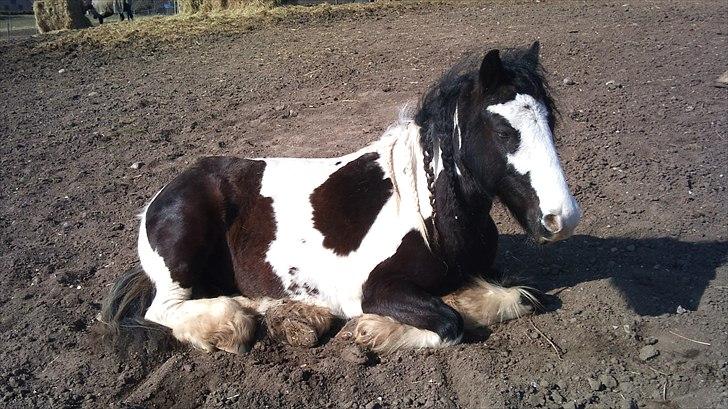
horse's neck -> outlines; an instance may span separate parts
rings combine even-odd
[[[439,235],[439,241],[438,246],[451,271],[459,273],[465,276],[484,273],[492,264],[497,244],[498,232],[489,214],[492,206],[492,201],[482,194],[466,194],[469,179],[466,172],[460,173],[453,162],[443,172],[437,180],[435,187],[436,222]]]
[[[435,175],[435,205],[438,211],[436,215],[440,244],[438,248],[453,270],[467,275],[477,273],[491,263],[490,249],[496,247],[497,233],[488,214],[492,203],[464,203],[462,195],[458,193],[460,181],[451,179],[461,177],[445,171],[440,149],[435,147],[431,164]],[[380,162],[393,183],[393,191],[400,213],[414,212],[419,220],[418,229],[429,242],[434,238],[428,225],[433,213],[431,205],[431,193],[428,187],[423,150],[420,141],[420,128],[412,121],[400,121],[388,129],[382,137],[368,149],[380,153]]]

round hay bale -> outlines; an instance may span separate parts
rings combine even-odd
[[[84,16],[82,4],[82,0],[36,0],[33,5],[37,28],[40,33],[45,33],[51,31],[65,29],[78,29],[90,27],[91,25],[90,21]]]

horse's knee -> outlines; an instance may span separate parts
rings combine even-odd
[[[362,301],[362,310],[366,313],[390,317],[401,323],[434,333],[445,343],[457,343],[462,337],[464,329],[463,319],[459,313],[440,299],[415,288],[405,288],[401,287],[387,291],[372,291],[372,288],[368,288]]]
[[[448,308],[443,308],[442,315],[433,326],[435,327],[434,331],[446,342],[457,342],[462,338],[464,331],[464,322],[462,317],[458,312],[451,308],[447,307]]]

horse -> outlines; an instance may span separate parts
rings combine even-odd
[[[92,17],[98,20],[99,24],[103,24],[105,18],[107,18],[115,14],[118,14],[121,22],[125,20],[125,13],[129,21],[133,21],[132,0],[84,0],[82,3],[84,12],[91,13]]]
[[[204,157],[157,192],[142,212],[138,240],[140,267],[124,274],[112,288],[99,319],[116,330],[154,323],[168,329],[176,339],[205,351],[244,352],[252,345],[258,318],[263,317],[271,337],[296,346],[314,346],[338,318],[352,319],[344,336],[375,352],[385,353],[404,348],[442,347],[459,343],[465,331],[531,314],[538,302],[535,291],[524,286],[504,287],[496,282],[492,265],[497,251],[498,231],[489,211],[498,198],[537,244],[553,243],[573,235],[582,213],[568,187],[553,140],[557,112],[539,59],[540,43],[528,47],[488,51],[483,57],[463,58],[430,87],[413,112],[405,113],[376,141],[354,153],[334,158],[270,158]]]

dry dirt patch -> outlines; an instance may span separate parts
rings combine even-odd
[[[552,1],[537,3],[494,2],[475,5],[437,5],[407,10],[272,24],[253,30],[231,30],[161,42],[130,41],[119,47],[43,47],[45,37],[1,44],[0,153],[0,266],[0,389],[2,402],[9,407],[96,407],[122,402],[141,407],[484,407],[713,407],[727,406],[727,355],[726,178],[727,90],[711,85],[728,65],[725,3],[718,1],[641,3]],[[347,153],[377,138],[404,102],[413,99],[465,50],[526,44],[539,37],[543,45],[543,57],[563,115],[556,136],[570,183],[586,212],[578,236],[546,249],[528,244],[502,211],[497,214],[503,237],[499,268],[552,294],[545,313],[533,318],[537,327],[564,351],[562,360],[526,319],[496,326],[458,346],[444,350],[402,352],[361,365],[342,358],[343,345],[334,342],[309,350],[286,349],[263,339],[247,356],[140,349],[124,361],[97,347],[90,331],[107,287],[121,271],[135,264],[136,213],[156,190],[198,157],[211,154],[320,156]]]

